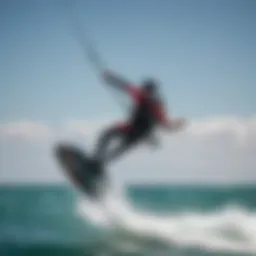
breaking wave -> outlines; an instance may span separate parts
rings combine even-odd
[[[133,237],[135,242],[143,240],[157,241],[169,246],[180,246],[187,248],[196,248],[207,251],[216,252],[251,253],[256,253],[256,212],[252,212],[244,208],[238,206],[228,205],[223,208],[216,208],[214,211],[205,213],[184,211],[177,213],[173,213],[162,215],[146,211],[142,212],[133,207],[131,203],[123,196],[118,197],[111,195],[103,201],[97,204],[85,199],[79,200],[77,206],[78,213],[84,218],[91,221],[93,224],[105,229],[112,229],[120,233],[120,231]]]

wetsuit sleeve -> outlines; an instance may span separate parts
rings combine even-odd
[[[129,94],[134,101],[139,102],[143,98],[143,94],[140,89],[133,85],[132,84],[132,83],[121,77],[109,71],[105,71],[102,75],[103,78],[105,83],[112,86]]]
[[[161,103],[157,103],[154,108],[154,114],[156,118],[157,119],[159,124],[166,128],[170,128],[171,126],[171,122],[166,113],[165,109]]]
[[[170,131],[179,131],[187,124],[186,119],[182,118],[171,118],[173,119],[168,118],[165,112],[165,111],[164,107],[160,104],[159,103],[155,110],[155,114],[159,124],[166,128]]]

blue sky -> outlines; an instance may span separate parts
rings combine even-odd
[[[110,67],[133,81],[138,82],[145,77],[152,76],[162,81],[162,87],[170,109],[173,115],[184,115],[190,120],[223,116],[239,118],[252,118],[256,111],[255,97],[256,93],[256,60],[255,1],[219,1],[209,1],[197,0],[193,1],[149,0],[127,1],[107,0],[89,0],[85,1],[77,0],[75,13],[86,27]],[[65,4],[69,1],[10,0],[1,2],[0,17],[1,42],[0,47],[0,124],[22,121],[41,122],[46,124],[55,125],[67,120],[91,120],[114,116],[123,116],[118,107],[99,80],[90,65],[84,58],[81,47],[75,38],[65,11]]]
[[[162,81],[165,94],[173,106],[174,112],[193,118],[227,114],[249,116],[255,113],[256,107],[254,99],[256,92],[255,82],[256,78],[255,70],[256,58],[255,48],[256,42],[256,33],[253,27],[256,22],[254,1],[148,1],[144,0],[123,2],[119,1],[77,1],[76,14],[88,28],[109,66],[134,81],[138,81],[149,75],[155,76]],[[1,58],[0,83],[1,94],[0,99],[0,121],[5,122],[20,119],[44,120],[50,122],[57,122],[65,118],[88,119],[104,115],[104,111],[117,113],[118,108],[99,82],[89,63],[84,61],[81,48],[70,30],[68,20],[64,13],[64,1],[12,1],[2,1],[0,20],[1,38],[0,54]],[[95,105],[95,99],[101,103]]]

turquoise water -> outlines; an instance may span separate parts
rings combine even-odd
[[[112,215],[104,208],[83,201],[77,193],[69,187],[57,185],[53,186],[0,186],[0,255],[99,255],[147,255],[174,255],[178,256],[197,255],[214,255],[218,256],[231,255],[256,255],[256,186],[210,187],[182,186],[172,185],[130,186],[126,191],[126,195],[116,198],[112,195],[108,205]]]

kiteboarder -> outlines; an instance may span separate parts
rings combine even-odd
[[[137,145],[143,141],[149,141],[154,144],[157,144],[157,140],[154,136],[154,132],[157,126],[160,126],[170,131],[179,130],[184,127],[185,123],[186,123],[184,118],[179,118],[171,120],[167,117],[165,108],[161,97],[158,83],[153,79],[148,79],[142,82],[140,86],[137,86],[116,74],[108,70],[102,73],[103,81],[107,84],[112,86],[124,92],[130,96],[133,102],[133,108],[131,112],[131,115],[128,121],[115,124],[105,129],[100,136],[96,146],[96,149],[94,153],[94,160],[99,163],[103,163],[106,161],[111,161],[119,157],[128,150]],[[112,141],[117,138],[120,138],[120,145],[113,150],[108,150],[108,147]]]

